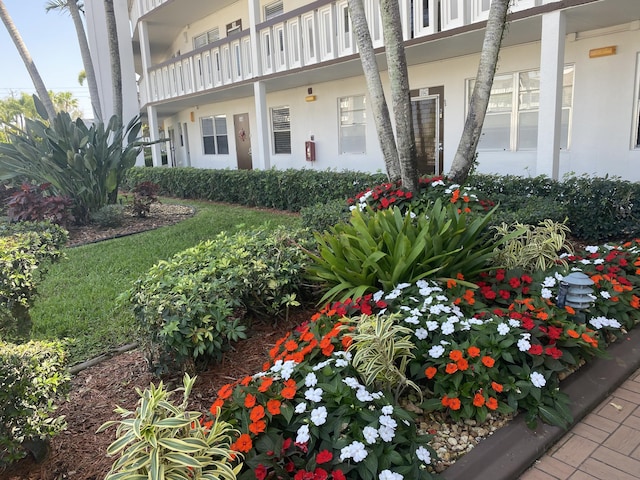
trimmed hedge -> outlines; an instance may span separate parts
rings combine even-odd
[[[231,203],[254,207],[264,207],[296,212],[302,208],[329,201],[349,197],[364,189],[386,181],[387,177],[383,174],[371,174],[351,171],[339,172],[332,171],[298,170],[218,170],[187,168],[159,168],[135,167],[128,172],[123,188],[131,189],[137,184],[144,181],[151,181],[161,186],[161,195]]]
[[[61,344],[52,342],[31,342],[21,345],[16,345],[0,341],[0,470],[5,466],[25,456],[26,452],[25,448],[31,450],[38,447],[33,453],[37,458],[41,452],[41,443],[65,428],[64,417],[52,417],[55,408],[54,401],[67,391],[70,378],[65,366],[65,354]]]

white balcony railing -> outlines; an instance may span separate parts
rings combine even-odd
[[[150,82],[151,101],[160,101],[236,83],[260,76],[278,73],[352,55],[358,52],[353,30],[348,14],[348,0],[336,0],[319,6],[309,11],[299,10],[293,15],[283,14],[280,22],[272,20],[257,25],[257,40],[259,52],[252,52],[250,34],[248,30],[213,43],[153,67],[140,79],[142,92],[143,82]],[[416,38],[436,33],[439,19],[443,31],[486,20],[491,0],[399,0],[405,38]],[[380,0],[365,0],[365,8],[374,47],[383,47],[383,37],[380,16]],[[542,0],[513,0],[511,11],[523,10],[540,4]],[[168,0],[138,0],[138,8],[152,10]],[[258,55],[260,59],[260,72],[253,71],[252,55]]]

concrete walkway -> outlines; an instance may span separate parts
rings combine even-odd
[[[524,474],[520,478],[524,480],[617,480],[640,479],[640,370],[637,370],[611,395],[601,403],[557,443]]]
[[[640,328],[636,328],[608,348],[609,358],[593,360],[562,382],[561,389],[569,396],[574,423],[569,432],[561,428],[542,424],[535,430],[528,429],[520,416],[482,442],[443,473],[443,477],[448,480],[608,480],[640,479]]]

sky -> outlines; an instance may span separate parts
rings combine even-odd
[[[65,12],[52,11],[47,13],[45,10],[46,0],[2,0],[5,6],[26,45],[47,89],[55,91],[70,91],[77,99],[85,117],[91,117],[92,113],[86,80],[83,88],[78,82],[78,76],[83,67],[76,34],[71,17]],[[18,95],[22,92],[35,93],[33,84],[21,58],[3,23],[0,20],[0,99],[8,98],[12,91]]]

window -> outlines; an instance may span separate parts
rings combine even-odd
[[[271,19],[284,13],[283,1],[277,1],[264,7],[264,22]]]
[[[366,100],[364,95],[339,98],[339,118],[340,154],[361,154],[366,153]]]
[[[493,84],[478,149],[485,150],[535,150],[537,146],[540,87],[540,70],[527,71],[496,75]],[[572,106],[574,70],[574,65],[566,65],[563,72],[561,130],[561,138],[560,149],[569,149],[569,135]],[[469,80],[468,85],[468,94],[470,99],[475,81]]]
[[[194,49],[197,49],[206,45],[214,42],[219,40],[219,28],[217,27],[204,33],[193,38]]]
[[[203,151],[205,155],[219,154],[220,155],[229,153],[228,139],[227,130],[226,115],[217,115],[212,117],[205,117],[201,118],[201,126],[203,141]]]
[[[291,139],[290,116],[290,110],[288,106],[284,106],[282,107],[272,108],[271,113],[274,153],[277,154],[291,154]]]

